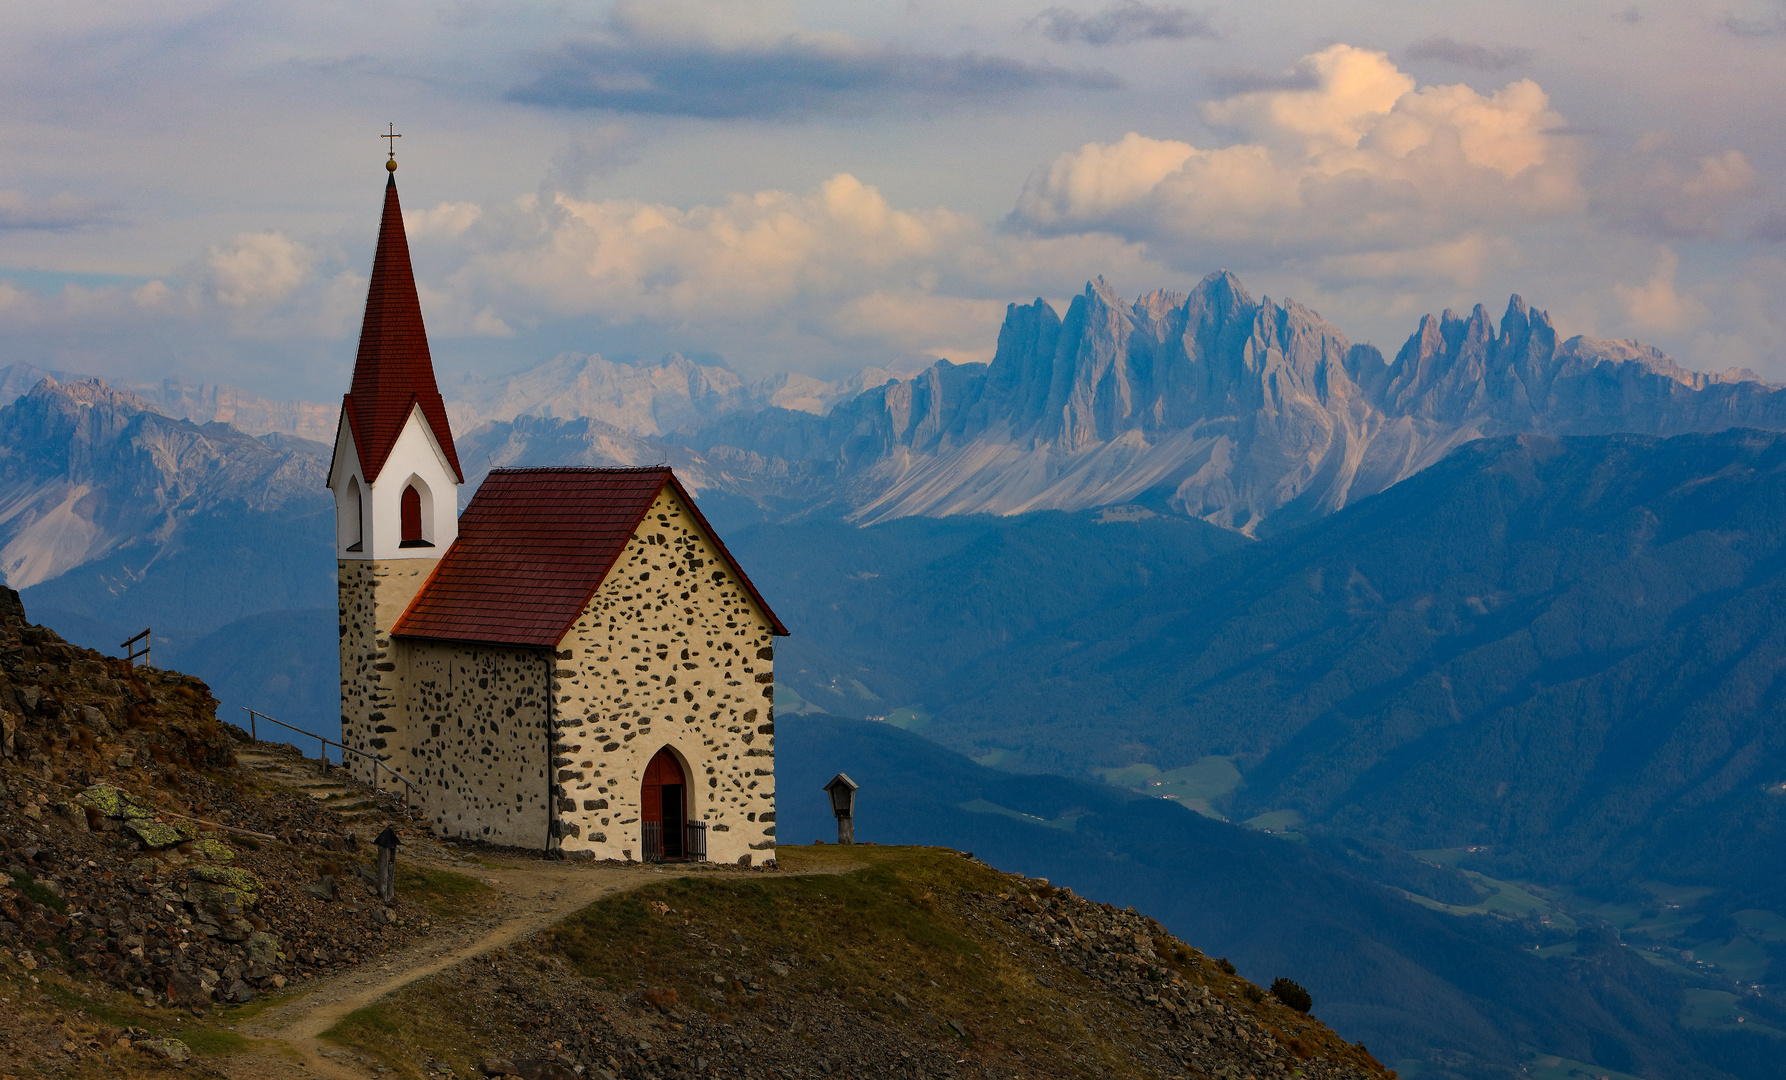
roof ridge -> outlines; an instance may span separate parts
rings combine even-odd
[[[645,474],[656,472],[672,472],[671,467],[666,465],[653,466],[534,466],[500,467],[491,469],[489,475],[510,475],[536,473]]]

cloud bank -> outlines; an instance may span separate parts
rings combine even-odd
[[[1048,8],[1031,22],[1050,39],[1063,44],[1111,45],[1150,40],[1220,39],[1209,12],[1170,5],[1149,5],[1136,0],[1123,0],[1095,14],[1084,15],[1063,7]]]
[[[1043,233],[1100,229],[1196,260],[1246,265],[1266,256],[1340,254],[1449,242],[1476,229],[1576,213],[1586,205],[1574,145],[1549,133],[1564,123],[1536,83],[1521,79],[1487,95],[1462,85],[1418,87],[1382,53],[1341,44],[1309,56],[1279,84],[1240,91],[1203,104],[1200,116],[1212,126],[1239,136],[1231,145],[1204,148],[1131,132],[1117,143],[1086,145],[1033,172],[1016,204],[1012,223]]]
[[[818,33],[777,25],[776,20],[739,19],[754,5],[718,6],[694,3],[645,4],[630,2],[617,5],[605,37],[569,43],[535,54],[526,62],[534,77],[508,92],[511,101],[552,108],[721,119],[780,119],[835,115],[858,116],[897,110],[935,113],[1045,89],[1106,90],[1122,85],[1114,75],[972,52],[953,55],[861,41],[842,33]]]

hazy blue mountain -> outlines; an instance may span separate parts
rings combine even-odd
[[[728,534],[728,544],[785,622],[799,631],[778,649],[777,680],[785,704],[787,689],[825,711],[883,715],[922,703],[961,668],[1042,630],[1130,600],[1216,555],[1249,545],[1246,539],[1203,522],[1134,508],[1072,513],[1053,511],[1007,517],[984,515],[904,518],[864,528],[833,519],[759,524]],[[901,723],[923,724],[922,709],[899,717]]]
[[[779,835],[793,843],[836,837],[822,784],[840,770],[861,784],[855,828],[860,840],[957,846],[1002,868],[1044,877],[1098,900],[1147,910],[1184,938],[1233,959],[1243,974],[1261,984],[1286,974],[1311,989],[1318,1017],[1408,1075],[1435,1078],[1516,1077],[1533,1050],[1653,1078],[1722,1078],[1728,1066],[1752,1080],[1773,1076],[1768,1035],[1740,1032],[1716,1046],[1676,1021],[1684,990],[1694,984],[1647,963],[1604,925],[1584,925],[1564,935],[1538,921],[1440,915],[1371,879],[1372,864],[1198,816],[1173,804],[1056,776],[1021,776],[988,769],[892,726],[815,715],[781,717],[777,731]],[[1759,1015],[1779,1024],[1780,1009],[1758,1001]],[[1469,887],[1453,874],[1447,887]]]
[[[1391,363],[1295,301],[1255,300],[1231,274],[1217,272],[1186,295],[1159,291],[1125,304],[1101,280],[1090,283],[1061,316],[1045,301],[1009,308],[991,365],[940,363],[912,379],[887,383],[819,416],[774,409],[735,413],[676,440],[707,456],[753,454],[754,478],[831,476],[836,501],[855,522],[877,522],[901,516],[1021,512],[1138,503],[1255,534],[1279,531],[1332,512],[1414,474],[1469,440],[1498,434],[1714,431],[1737,425],[1786,429],[1786,394],[1740,371],[1714,376],[1686,372],[1658,351],[1634,342],[1559,338],[1548,315],[1513,296],[1497,328],[1484,309],[1426,317]]]
[[[1479,859],[1507,872],[1614,885],[1644,875],[1761,891],[1786,906],[1786,865],[1770,855],[1786,838],[1786,681],[1786,436],[1735,429],[1715,435],[1503,438],[1474,443],[1416,477],[1311,526],[1251,548],[982,657],[926,700],[938,717],[926,734],[981,754],[997,747],[1038,769],[1151,761],[1164,769],[1215,754],[1236,756],[1247,782],[1225,805],[1233,816],[1288,809],[1348,834],[1382,836],[1407,849],[1492,845]]]
[[[292,694],[231,697],[232,687],[308,685],[325,665],[332,685],[336,635],[332,615],[324,632],[298,619],[303,632],[262,635],[251,650],[248,636],[217,632],[229,624],[259,617],[281,625],[287,611],[334,607],[333,504],[323,486],[328,447],[279,434],[257,439],[223,423],[197,424],[160,415],[142,399],[94,380],[65,383],[42,377],[28,393],[0,409],[0,568],[20,591],[34,618],[59,629],[69,640],[116,655],[122,640],[152,626],[155,660],[217,682],[228,712],[245,703],[268,709],[299,707]],[[336,725],[339,708],[304,700],[301,723]]]

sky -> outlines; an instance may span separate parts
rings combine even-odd
[[[1391,357],[1426,313],[1483,303],[1497,317],[1512,292],[1549,311],[1562,333],[1646,340],[1700,371],[1742,367],[1786,381],[1786,0],[1569,3],[1152,3],[1147,0],[827,2],[668,0],[239,3],[0,2],[0,360],[121,379],[220,382],[275,397],[333,400],[350,374],[382,196],[387,124],[396,128],[397,175],[436,362],[444,375],[521,371],[565,351],[647,362],[672,352],[727,364],[751,380],[790,370],[835,379],[862,369],[990,360],[1006,305],[1046,297],[1060,307],[1099,274],[1124,295],[1189,288],[1210,271],[1232,269],[1256,295],[1296,299]]]

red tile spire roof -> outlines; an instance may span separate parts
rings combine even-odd
[[[388,181],[357,358],[350,391],[344,398],[344,410],[367,482],[376,481],[412,409],[418,405],[460,483],[465,481],[433,370],[393,174]]]
[[[673,489],[768,619],[775,635],[788,634],[669,468],[562,468],[494,469],[459,518],[459,534],[392,632],[404,637],[535,648],[554,648],[571,628],[618,559],[658,495],[667,485]]]

